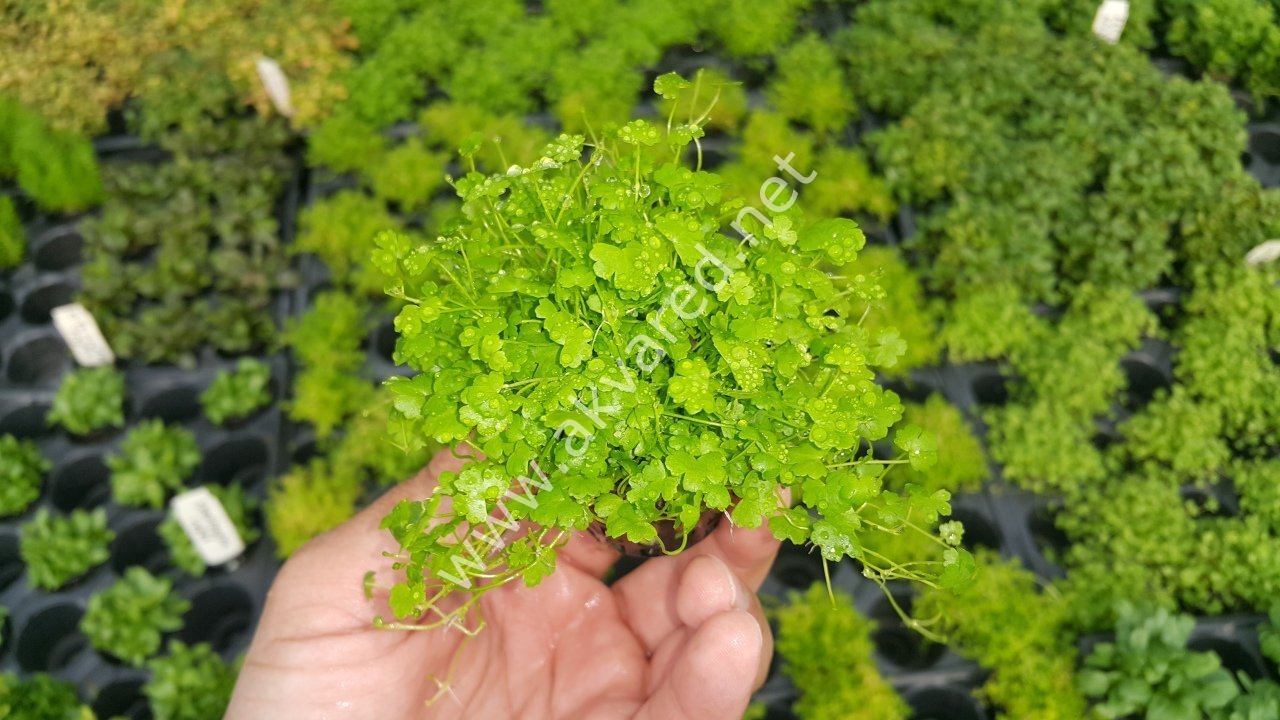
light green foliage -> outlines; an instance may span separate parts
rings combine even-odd
[[[1241,460],[1233,462],[1228,470],[1235,490],[1239,497],[1241,509],[1248,514],[1258,517],[1273,529],[1280,530],[1280,461],[1268,458],[1256,460]]]
[[[775,647],[784,660],[783,670],[793,681],[799,694],[792,711],[802,720],[835,720],[848,717],[850,708],[857,708],[858,716],[867,720],[895,720],[908,718],[909,708],[877,670],[872,655],[873,648],[870,637],[873,625],[857,613],[849,597],[842,592],[837,592],[833,602],[823,584],[816,584],[806,592],[792,594],[788,603],[774,612],[778,625]]]
[[[1186,644],[1194,627],[1194,618],[1184,615],[1175,615],[1162,608],[1140,609],[1127,604],[1119,607],[1115,643],[1099,643],[1085,660],[1085,669],[1078,675],[1081,692],[1100,701],[1093,709],[1102,718],[1123,718],[1138,714],[1147,717],[1178,718],[1197,718],[1226,707],[1241,690],[1215,654],[1187,651]]]
[[[307,366],[321,366],[349,369],[359,366],[363,361],[363,355],[359,350],[360,343],[366,332],[365,324],[366,308],[350,295],[336,291],[326,291],[317,296],[310,309],[300,317],[291,320],[286,330],[284,340],[292,349],[300,364]]]
[[[1093,427],[1047,399],[1024,404],[1013,404],[988,411],[984,416],[989,426],[988,444],[992,458],[1003,465],[1003,477],[1019,486],[1034,491],[1062,490],[1095,483],[1105,476],[1103,456],[1092,443]]]
[[[75,212],[88,209],[101,200],[102,183],[92,145],[87,137],[75,133],[52,128],[37,114],[5,98],[0,98],[0,176],[13,176],[21,188],[43,209],[58,212]]]
[[[110,480],[114,499],[122,505],[159,509],[163,507],[170,494],[183,488],[185,479],[200,465],[201,454],[194,435],[184,428],[167,426],[160,420],[147,420],[133,427],[123,440],[119,453],[107,456],[106,463],[111,472]]]
[[[372,188],[377,198],[385,202],[392,203],[404,212],[411,212],[425,208],[442,186],[446,155],[428,150],[419,138],[410,138],[384,155],[380,163],[370,172]],[[356,247],[364,249],[361,259],[366,257],[371,246],[371,238],[368,234],[350,238],[357,242]],[[377,230],[392,229],[396,225],[385,221]]]
[[[796,30],[800,14],[810,5],[810,0],[717,0],[703,4],[702,10],[708,23],[711,33],[729,55],[742,57],[768,54],[783,46]]]
[[[43,480],[51,465],[41,454],[35,443],[7,435],[0,435],[0,517],[18,515],[27,509],[40,495]]]
[[[1084,37],[1092,37],[1093,31],[1092,26],[1100,4],[1094,0],[1052,0],[1039,3],[1045,7],[1045,16],[1050,25],[1057,29]],[[1151,48],[1157,41],[1152,25],[1158,18],[1162,5],[1170,5],[1159,0],[1128,0],[1128,17],[1119,41],[1140,48]]]
[[[244,489],[237,485],[226,486],[210,484],[207,488],[221,504],[247,547],[260,537],[260,531],[255,520],[257,501],[246,495]],[[157,532],[169,549],[174,566],[195,577],[201,577],[208,571],[205,562],[176,518],[171,513],[158,527]]]
[[[874,246],[864,249],[850,266],[848,272],[854,276],[864,276],[884,289],[884,297],[869,302],[855,304],[855,312],[867,312],[861,326],[872,333],[887,329],[895,329],[907,347],[895,366],[887,370],[888,374],[904,375],[917,368],[935,363],[939,356],[937,311],[935,305],[925,298],[919,279],[894,248]]]
[[[26,566],[29,580],[33,587],[50,591],[57,590],[107,560],[109,556],[108,547],[116,534],[108,528],[105,510],[100,508],[91,512],[77,510],[66,516],[54,516],[42,507],[32,520],[20,527],[20,553]]]
[[[1069,605],[1051,588],[1041,591],[1034,576],[1013,561],[1004,561],[992,552],[979,556],[979,573],[974,583],[953,591],[927,591],[915,603],[913,614],[924,621],[937,617],[953,649],[974,660],[991,672],[980,692],[994,706],[1002,709],[1001,720],[1036,718],[1044,720],[1074,720],[1085,717],[1085,701],[1073,684],[1076,655],[1069,629]]]
[[[257,359],[245,358],[239,361],[233,370],[220,370],[210,385],[200,396],[200,401],[206,417],[216,425],[222,425],[231,420],[246,418],[271,401],[271,370],[269,365]]]
[[[663,96],[659,106],[662,117],[671,116],[686,122],[691,122],[704,112],[708,112],[707,104],[710,99],[715,98],[715,105],[710,109],[705,122],[707,127],[734,130],[738,128],[747,112],[747,98],[742,84],[714,67],[700,68],[688,82],[688,86],[676,90],[673,97]]]
[[[1178,387],[1170,394],[1163,394],[1118,427],[1127,440],[1120,446],[1120,452],[1128,461],[1143,471],[1170,481],[1187,483],[1213,481],[1227,461],[1230,451],[1220,436],[1222,432],[1221,418],[1214,407],[1192,401],[1182,387]]]
[[[141,665],[159,651],[164,633],[175,632],[183,627],[183,616],[190,607],[190,602],[174,593],[172,581],[154,576],[141,567],[131,567],[113,586],[91,597],[80,627],[94,648],[134,665]]]
[[[939,395],[932,395],[922,404],[909,404],[905,406],[903,422],[920,427],[938,439],[938,463],[932,467],[922,470],[910,469],[904,477],[930,490],[944,489],[950,492],[972,492],[977,490],[988,473],[985,455],[981,446],[961,412]]]
[[[1265,657],[1275,664],[1280,664],[1280,606],[1272,606],[1268,614],[1267,621],[1258,627],[1258,635],[1260,648]]]
[[[1037,319],[1021,298],[1016,288],[1008,284],[998,283],[965,293],[947,308],[948,313],[942,332],[942,342],[946,346],[949,358],[955,362],[970,362],[1003,358],[1024,347],[1030,342],[1038,324]]]
[[[898,208],[883,179],[872,173],[864,153],[856,148],[829,145],[820,151],[814,169],[818,173],[812,184],[800,188],[801,203],[810,211],[819,215],[838,215],[863,212],[885,222]]]
[[[0,270],[20,264],[26,252],[26,238],[24,229],[11,198],[3,195],[0,199]]]
[[[431,147],[451,154],[470,141],[481,140],[481,145],[474,156],[479,168],[492,172],[504,171],[511,164],[529,164],[538,158],[538,154],[549,138],[546,130],[525,122],[517,116],[493,114],[478,107],[451,102],[441,101],[432,104],[422,111],[419,119],[425,138]]]
[[[224,716],[236,680],[237,669],[224,662],[208,644],[187,645],[179,641],[171,641],[168,656],[153,659],[147,664],[152,676],[143,687],[143,693],[147,698],[156,720],[203,720]]]
[[[383,389],[377,397],[353,417],[329,454],[335,473],[356,476],[367,476],[379,485],[391,485],[409,478],[426,465],[437,445],[413,434],[402,419],[392,417],[391,395]]]
[[[375,127],[347,112],[339,111],[312,130],[308,143],[307,156],[310,165],[325,167],[336,172],[371,172],[376,169],[387,148],[387,140]]]
[[[350,416],[368,406],[376,392],[369,380],[331,367],[308,367],[295,377],[292,400],[288,404],[288,414],[291,419],[308,422],[313,425],[319,438],[326,438]]]
[[[346,473],[334,472],[330,465],[322,460],[314,460],[306,466],[296,466],[272,484],[266,503],[265,516],[268,530],[275,542],[279,557],[287,557],[312,538],[343,523],[355,513],[356,503],[362,492],[361,480]]]
[[[296,241],[295,251],[315,253],[330,270],[334,283],[343,286],[350,286],[364,293],[372,293],[380,288],[383,279],[367,267],[369,255],[373,247],[373,239],[379,231],[399,228],[401,224],[391,216],[382,202],[354,190],[343,190],[305,209],[301,216],[301,231]],[[437,178],[412,179],[416,182],[429,183]]]
[[[779,53],[773,75],[767,88],[768,99],[776,110],[789,119],[809,127],[815,134],[822,136],[842,130],[857,117],[857,106],[833,51],[820,36],[809,34]]]
[[[1274,270],[1240,268],[1232,271],[1215,274],[1198,286],[1185,303],[1186,318],[1177,335],[1180,347],[1174,376],[1195,400],[1219,413],[1222,419],[1222,436],[1234,449],[1251,452],[1272,446],[1280,437],[1280,377],[1270,356],[1271,349],[1280,345],[1280,297],[1271,286],[1276,276]]]
[[[47,417],[49,424],[60,425],[72,434],[84,435],[96,430],[108,427],[122,427],[124,423],[125,384],[123,375],[110,366],[79,369],[65,376],[60,384]]]
[[[94,715],[88,707],[81,704],[74,685],[66,681],[55,679],[45,673],[36,673],[24,679],[6,673],[0,675],[0,716],[8,720],[94,720]]]
[[[902,415],[897,396],[874,385],[875,369],[894,367],[905,349],[897,331],[859,325],[864,305],[885,295],[875,279],[846,273],[865,240],[853,221],[778,218],[765,227],[749,219],[743,228],[760,238],[749,263],[738,258],[738,245],[719,231],[732,210],[719,177],[675,163],[702,128],[633,121],[601,138],[590,151],[598,160],[581,160],[584,137],[563,135],[543,150],[544,160],[497,175],[469,174],[455,183],[464,208],[462,224],[432,241],[384,232],[373,261],[391,280],[387,293],[407,303],[397,316],[397,359],[423,374],[387,381],[395,412],[409,433],[451,445],[467,439],[486,456],[442,477],[438,492],[427,501],[401,503],[383,522],[413,561],[392,593],[392,609],[399,618],[421,615],[438,588],[462,588],[439,578],[455,574],[466,551],[456,538],[485,521],[516,478],[531,474],[530,461],[558,470],[534,506],[511,502],[506,509],[538,528],[495,555],[491,572],[535,585],[552,567],[552,541],[560,532],[599,523],[609,535],[643,543],[656,540],[655,522],[668,520],[687,532],[706,511],[730,509],[735,525],[752,528],[767,521],[777,535],[816,545],[828,560],[858,556],[877,580],[906,574],[946,585],[963,583],[972,569],[969,554],[934,537],[943,557],[909,568],[862,553],[863,512],[892,532],[907,528],[906,516],[927,526],[949,511],[949,493],[915,489],[903,495],[882,490],[886,466],[869,457],[860,444],[884,438]],[[915,427],[895,436],[904,463],[922,470],[936,460],[932,438]],[[448,496],[454,513],[430,536],[414,530]],[[724,259],[718,282],[698,283],[706,252]],[[808,512],[779,507],[776,490],[789,485]],[[663,75],[658,91],[670,92],[678,79]]]

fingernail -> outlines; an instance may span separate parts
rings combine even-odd
[[[744,611],[749,609],[751,605],[751,595],[749,591],[733,572],[728,565],[718,558],[716,558],[721,570],[724,574],[729,587],[733,589],[733,608]]]

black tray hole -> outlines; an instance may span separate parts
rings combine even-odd
[[[1127,379],[1126,405],[1130,410],[1135,410],[1149,403],[1160,390],[1169,388],[1173,382],[1162,371],[1145,360],[1137,358],[1127,358],[1121,361],[1121,367]]]
[[[982,373],[972,381],[972,391],[976,402],[980,405],[991,407],[1003,406],[1008,402],[1009,396],[1006,379],[996,371]]]
[[[972,551],[982,547],[998,551],[1002,544],[1002,535],[996,526],[985,515],[978,511],[962,507],[953,507],[951,519],[961,522],[964,527],[962,546]]]
[[[79,624],[84,612],[77,605],[70,603],[61,603],[42,610],[29,619],[17,638],[17,659],[22,669],[28,673],[58,671],[68,666],[76,656],[88,646],[87,638],[79,631]]]
[[[149,398],[143,405],[140,413],[140,417],[160,419],[168,424],[179,424],[193,419],[199,415],[201,408],[199,401],[199,392],[195,386],[179,386],[166,389]]]
[[[65,512],[70,512],[78,508],[91,509],[105,503],[110,498],[110,472],[101,457],[95,455],[78,458],[58,469],[53,476],[50,482],[51,489],[50,498],[55,507]]]
[[[15,306],[15,302],[11,294],[5,291],[0,291],[0,322],[7,320],[14,310]]]
[[[22,574],[24,565],[20,555],[18,538],[10,535],[0,535],[0,591],[4,590],[15,582]]]
[[[1225,507],[1218,496],[1209,488],[1193,485],[1185,485],[1180,488],[1180,495],[1184,503],[1190,504],[1193,513],[1199,518],[1218,517],[1222,518],[1229,517],[1233,514]]]
[[[243,487],[249,487],[265,476],[269,457],[267,446],[263,441],[255,438],[238,438],[226,442],[213,448],[205,457],[203,465],[203,477],[205,482],[223,485],[237,484]]]
[[[906,699],[913,711],[912,720],[985,720],[986,716],[974,698],[969,694],[955,688],[937,687],[922,690],[912,694]]]
[[[1188,644],[1190,650],[1198,652],[1214,652],[1220,659],[1223,666],[1235,677],[1240,671],[1246,673],[1250,678],[1257,680],[1263,678],[1266,674],[1266,669],[1261,660],[1253,655],[1240,643],[1232,639],[1215,637],[1192,638]]]
[[[1250,133],[1248,145],[1249,153],[1267,163],[1273,165],[1280,164],[1280,132],[1269,129],[1258,129]]]
[[[154,517],[147,517],[136,521],[119,532],[111,547],[111,566],[117,575],[123,575],[129,567],[140,566],[157,575],[166,571],[171,563],[168,548],[157,532],[161,519]]]
[[[394,327],[394,319],[387,319],[378,325],[374,333],[374,347],[379,357],[389,362],[394,362],[393,357],[395,351],[398,335]]]
[[[178,637],[188,644],[207,642],[220,652],[227,650],[248,631],[252,624],[253,610],[252,602],[247,592],[237,586],[223,585],[207,589],[195,596],[184,620],[184,627]]]
[[[1060,558],[1068,549],[1070,542],[1066,534],[1056,525],[1055,520],[1057,509],[1049,506],[1035,508],[1028,520],[1028,529],[1035,545],[1046,558],[1053,560]]]
[[[872,608],[870,616],[876,623],[877,629],[872,632],[872,639],[880,655],[899,668],[914,670],[922,670],[931,666],[939,660],[945,649],[942,645],[932,642],[908,627],[894,609],[888,598],[880,597]],[[909,617],[912,607],[912,594],[908,591],[893,591],[895,600]]]
[[[61,271],[80,264],[82,260],[84,241],[82,236],[73,229],[55,231],[57,234],[47,238],[36,252],[34,258],[34,262],[39,269],[47,271]]]
[[[319,449],[315,437],[308,437],[296,444],[292,452],[292,458],[295,465],[305,464],[318,455]]]
[[[27,385],[50,381],[61,375],[66,368],[68,355],[68,351],[63,341],[55,335],[43,335],[27,341],[15,350],[9,359],[8,376],[13,383]]]
[[[92,705],[95,716],[102,718],[127,718],[131,720],[145,720],[152,717],[148,702],[143,693],[143,680],[126,680],[114,682],[106,686],[99,692]]]
[[[810,548],[784,543],[780,549],[771,574],[788,588],[800,590],[809,589],[815,582],[824,580],[823,560],[817,549]]]
[[[52,428],[45,422],[51,406],[43,403],[33,403],[12,411],[0,418],[0,433],[13,435],[22,438],[33,438],[42,436],[52,433]]]
[[[50,322],[51,318],[50,313],[54,308],[71,303],[76,289],[69,283],[59,280],[45,285],[31,292],[23,301],[21,309],[21,317],[25,322],[33,324],[42,324]]]

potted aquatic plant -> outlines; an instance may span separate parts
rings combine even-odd
[[[431,498],[401,502],[383,521],[402,548],[392,556],[403,577],[390,589],[391,627],[430,627],[468,616],[482,593],[518,578],[532,586],[554,570],[556,551],[573,532],[588,530],[632,553],[678,553],[716,521],[752,528],[766,523],[779,538],[816,547],[826,562],[855,558],[874,581],[907,578],[943,588],[965,582],[974,570],[955,524],[935,525],[949,510],[949,494],[908,485],[902,494],[885,490],[885,475],[898,466],[927,467],[935,458],[934,441],[916,426],[897,427],[903,411],[898,396],[874,382],[879,369],[893,367],[905,346],[887,323],[865,324],[866,307],[884,295],[875,277],[848,271],[866,240],[853,220],[804,218],[794,203],[812,176],[779,147],[777,175],[762,179],[759,198],[727,198],[719,176],[702,168],[702,117],[674,118],[634,121],[592,137],[560,135],[533,164],[486,176],[473,168],[479,139],[461,148],[467,174],[451,181],[462,201],[458,219],[431,238],[386,231],[377,240],[373,263],[389,280],[387,293],[401,302],[395,359],[421,372],[386,382],[395,404],[390,433],[408,451],[438,441],[469,458],[460,471],[445,473]],[[868,533],[925,533],[945,548],[934,562],[901,564],[864,548]],[[689,84],[670,73],[657,79],[654,90],[670,99]],[[872,451],[891,436],[897,452],[885,457]]]

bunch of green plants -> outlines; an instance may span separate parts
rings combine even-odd
[[[54,397],[46,421],[51,425],[58,425],[75,435],[87,435],[97,430],[110,427],[124,427],[125,382],[123,375],[111,366],[83,368],[64,376]]]
[[[107,456],[106,463],[111,472],[110,480],[114,499],[123,505],[156,509],[162,508],[170,494],[183,488],[185,480],[200,464],[201,454],[194,435],[184,428],[167,426],[160,420],[150,420],[137,424],[125,437],[118,453]]]
[[[238,672],[237,668],[227,663],[206,643],[190,645],[175,640],[168,643],[168,655],[150,660],[146,665],[152,674],[143,687],[143,693],[148,700],[156,720],[203,720],[223,716],[229,703]]]
[[[1215,653],[1189,651],[1186,645],[1194,626],[1194,618],[1184,615],[1176,615],[1163,608],[1151,609],[1124,605],[1118,608],[1115,643],[1099,643],[1086,658],[1078,679],[1081,692],[1097,701],[1092,711],[1102,718],[1122,718],[1140,714],[1151,718],[1196,718],[1212,715],[1228,706],[1240,694],[1240,688]]]
[[[14,516],[24,512],[40,495],[44,476],[52,465],[43,457],[35,443],[7,435],[0,435],[0,517]]]
[[[211,485],[205,486],[222,505],[242,541],[248,546],[260,538],[260,530],[254,519],[258,504],[238,485]],[[203,558],[196,550],[190,538],[174,516],[170,513],[157,528],[157,533],[168,547],[174,565],[194,577],[203,577],[208,569]]]
[[[54,516],[42,507],[33,519],[20,527],[20,554],[26,567],[29,581],[32,587],[50,591],[57,590],[106,561],[109,556],[109,546],[116,534],[108,527],[106,511],[100,508],[91,512],[78,510],[64,516]]]
[[[908,374],[911,370],[936,363],[941,352],[937,338],[940,323],[936,304],[925,296],[919,280],[897,250],[883,246],[867,246],[848,270],[855,275],[864,275],[875,279],[885,289],[885,297],[867,302],[865,306],[867,315],[863,326],[874,332],[884,325],[897,328],[907,348],[895,367],[886,371],[896,376]]]
[[[0,90],[0,178],[13,178],[25,193],[43,209],[58,212],[76,212],[86,210],[99,202],[103,193],[102,182],[93,148],[88,139],[75,133],[53,128],[37,113],[19,104]],[[13,219],[9,218],[3,225],[7,233],[12,233]]]
[[[895,480],[892,486],[914,483],[930,491],[940,489],[953,493],[977,491],[988,475],[986,456],[968,421],[960,411],[941,396],[930,395],[922,404],[911,403],[904,406],[904,423],[922,428],[937,439],[938,462],[927,470],[910,468]]]
[[[244,358],[238,361],[234,370],[220,370],[210,385],[200,396],[200,402],[206,417],[216,425],[224,425],[229,421],[248,418],[256,411],[271,402],[271,367],[264,362],[253,358]]]
[[[287,252],[280,246],[275,206],[292,165],[282,148],[288,139],[287,128],[277,120],[229,120],[198,135],[165,134],[158,142],[174,159],[158,165],[144,162],[110,164],[106,170],[106,198],[101,215],[82,225],[86,242],[83,289],[78,297],[95,316],[117,355],[152,362],[189,363],[205,343],[227,354],[240,354],[269,346],[276,334],[270,305],[276,292],[295,283]]]
[[[271,483],[265,506],[265,521],[279,557],[283,558],[291,555],[313,538],[343,523],[354,515],[364,491],[363,485],[358,478],[344,472],[336,471],[330,462],[323,458],[316,458],[305,464],[297,465]]]
[[[89,707],[81,704],[75,688],[71,683],[53,678],[45,673],[36,673],[24,679],[8,673],[0,674],[0,716],[9,720],[94,720],[94,714]]]
[[[319,294],[306,313],[288,323],[284,337],[302,370],[294,380],[292,397],[286,408],[291,419],[311,423],[320,439],[325,439],[350,417],[370,404],[375,394],[373,384],[358,373],[366,359],[360,345],[367,332],[368,306],[353,296],[336,289]]]
[[[778,625],[774,646],[783,659],[783,670],[792,680],[799,695],[791,710],[802,720],[824,720],[848,717],[851,708],[857,708],[858,716],[870,720],[900,720],[909,717],[909,708],[878,671],[872,657],[873,647],[870,636],[874,626],[856,611],[850,598],[841,591],[830,596],[825,585],[816,584],[806,592],[792,594],[787,603],[771,612]]]
[[[950,592],[926,591],[914,604],[913,613],[920,623],[929,623],[946,636],[951,647],[991,671],[980,691],[983,697],[1001,710],[1000,718],[1037,718],[1066,720],[1085,717],[1085,700],[1074,685],[1075,652],[1069,603],[1051,587],[1040,588],[1034,575],[1013,561],[1001,560],[997,554],[984,552],[978,556],[979,571],[974,583]]]
[[[725,196],[718,176],[683,163],[704,134],[697,118],[669,118],[665,126],[637,119],[586,144],[583,136],[561,135],[534,165],[495,175],[472,172],[454,182],[464,206],[461,223],[431,242],[388,231],[380,235],[373,263],[390,279],[387,294],[402,301],[395,358],[422,373],[387,381],[397,415],[407,421],[416,451],[426,439],[453,446],[467,439],[480,452],[458,473],[446,473],[430,500],[401,502],[383,521],[402,548],[393,558],[406,577],[389,590],[396,619],[418,617],[457,590],[471,595],[446,618],[466,617],[484,591],[518,577],[533,586],[554,568],[555,550],[572,532],[595,525],[608,536],[677,552],[705,513],[727,512],[735,526],[754,527],[766,522],[777,536],[818,547],[827,562],[856,556],[875,581],[906,577],[937,586],[961,585],[972,573],[972,557],[939,537],[942,559],[908,566],[861,551],[867,534],[919,532],[950,510],[948,492],[909,487],[906,495],[884,490],[884,475],[897,465],[927,468],[935,459],[934,439],[915,426],[896,430],[899,458],[875,459],[861,445],[884,438],[903,413],[897,396],[874,384],[874,367],[894,367],[904,347],[896,330],[863,328],[855,304],[883,296],[872,278],[843,274],[865,242],[857,224],[848,220],[807,220],[797,214],[770,217]],[[475,562],[469,549],[496,511],[532,523],[534,530]],[[688,82],[671,73],[655,81],[656,92],[667,97]],[[671,547],[659,542],[657,525],[666,523],[679,540]],[[736,216],[741,240],[720,233],[723,224]],[[789,487],[800,504],[788,509],[778,493]],[[510,492],[522,502],[499,501]],[[449,497],[454,511],[439,511]]]
[[[160,650],[164,633],[175,632],[183,627],[182,617],[190,607],[190,602],[174,593],[172,581],[154,576],[141,567],[131,567],[113,586],[91,597],[79,627],[95,649],[134,665],[142,665]]]

